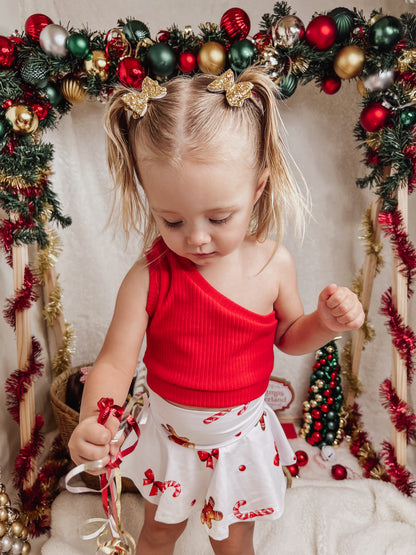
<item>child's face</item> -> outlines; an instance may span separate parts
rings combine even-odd
[[[213,164],[201,164],[186,160],[179,167],[164,163],[146,162],[140,165],[141,180],[160,233],[167,246],[178,255],[187,258],[199,266],[211,264],[219,259],[237,251],[246,237],[251,214],[255,203],[260,196],[267,181],[267,170],[259,178],[256,170],[248,166],[246,159],[240,155],[239,160],[223,161]]]

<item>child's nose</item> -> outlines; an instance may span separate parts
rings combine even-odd
[[[205,231],[203,229],[197,228],[193,228],[189,233],[187,237],[187,241],[189,245],[194,246],[200,246],[209,243],[211,239],[209,234]]]

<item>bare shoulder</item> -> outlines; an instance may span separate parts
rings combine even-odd
[[[294,264],[293,259],[288,249],[282,244],[277,245],[275,241],[270,239],[268,239],[260,244],[261,257],[266,270],[268,268],[274,275],[278,276],[286,273],[294,268]]]
[[[126,275],[120,287],[118,295],[118,302],[123,301],[130,303],[136,307],[138,302],[140,304],[147,300],[149,285],[149,273],[146,259],[143,257],[138,260],[135,263],[130,269]]]

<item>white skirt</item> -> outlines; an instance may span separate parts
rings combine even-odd
[[[245,405],[220,411],[195,410],[180,408],[166,401],[150,390],[149,401],[138,417],[140,436],[136,449],[124,459],[120,467],[122,475],[131,479],[145,499],[158,506],[154,519],[166,523],[178,523],[187,519],[193,511],[199,511],[201,523],[214,540],[225,540],[229,536],[228,528],[231,524],[262,519],[277,519],[283,513],[286,479],[281,467],[295,463],[295,456],[274,412],[264,401],[264,396]],[[132,432],[124,444],[123,449],[135,441]]]

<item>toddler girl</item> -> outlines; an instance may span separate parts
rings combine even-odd
[[[101,459],[106,465],[116,448],[111,442],[118,424],[109,420],[104,426],[97,423],[97,400],[109,396],[122,405],[132,379],[145,333],[147,343],[145,357],[150,402],[137,449],[122,462],[122,474],[131,478],[145,499],[145,519],[138,543],[139,554],[171,554],[190,514],[197,510],[216,554],[253,554],[253,532],[255,520],[279,518],[283,510],[286,479],[281,466],[294,463],[294,455],[273,411],[263,401],[274,363],[273,345],[293,355],[314,351],[343,331],[361,327],[364,317],[361,305],[351,290],[331,284],[320,293],[316,311],[305,316],[297,288],[293,259],[280,242],[288,214],[302,225],[305,204],[285,159],[281,138],[275,85],[260,68],[248,68],[235,82],[231,70],[219,77],[203,75],[174,78],[163,87],[146,77],[141,93],[121,88],[114,93],[107,110],[108,158],[119,198],[125,232],[135,228],[144,232],[144,255],[131,267],[120,288],[113,317],[104,345],[86,382],[79,423],[68,444],[75,464]]]

